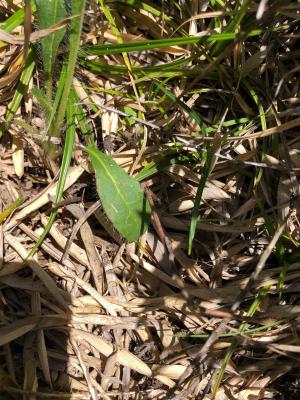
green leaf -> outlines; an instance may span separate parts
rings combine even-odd
[[[42,50],[42,55],[44,70],[46,81],[47,95],[48,101],[51,101],[53,68],[55,61],[58,48],[64,36],[66,29],[61,29],[47,36],[41,40]],[[54,24],[62,20],[66,17],[66,12],[64,4],[64,0],[35,0],[37,9],[38,24],[40,29],[45,29]]]
[[[56,196],[56,202],[61,201],[63,194],[64,189],[68,171],[71,163],[73,149],[75,141],[75,121],[74,96],[72,90],[67,105],[67,119],[66,136],[63,155],[59,180]]]
[[[135,124],[135,120],[134,118],[130,118],[130,116],[132,116],[136,118],[137,118],[137,114],[131,107],[125,106],[124,108],[124,112],[129,116],[125,118],[125,122],[129,125],[131,125]]]
[[[144,233],[147,228],[149,222],[151,210],[145,195],[138,182],[130,176],[120,167],[116,163],[112,158],[101,152],[91,145],[86,148],[95,171],[96,179],[98,193],[102,202],[103,207],[106,214],[120,234],[126,238],[129,242],[136,241]]]

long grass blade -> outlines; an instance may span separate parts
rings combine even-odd
[[[12,100],[8,106],[8,109],[5,118],[5,122],[6,128],[13,119],[15,114],[20,106],[21,102],[30,82],[35,67],[35,63],[33,55],[33,52],[30,48],[29,50],[26,63],[24,68],[21,74],[20,80],[17,86],[17,90],[15,91],[14,96]],[[1,128],[0,133],[0,139],[3,135],[3,131]]]
[[[52,136],[59,137],[61,128],[63,124],[69,96],[72,85],[73,77],[77,60],[77,54],[79,49],[81,32],[83,23],[86,1],[87,0],[78,0],[72,2],[72,15],[77,17],[73,18],[71,22],[71,30],[69,42],[69,53],[64,86],[62,95],[59,107],[58,106],[57,116],[54,123],[52,134]],[[48,156],[54,156],[54,152]]]
[[[91,55],[105,55],[121,53],[138,52],[153,49],[165,48],[165,47],[186,45],[197,44],[201,42],[205,39],[207,42],[231,40],[236,38],[237,34],[233,32],[222,34],[224,33],[216,34],[207,34],[200,36],[181,37],[177,38],[166,39],[148,40],[136,42],[125,42],[121,44],[116,44],[108,45],[110,44],[88,46],[84,46],[82,49],[83,53],[81,53],[82,55],[86,54]],[[249,32],[248,37],[257,36],[261,34],[263,30],[257,29]]]
[[[63,155],[60,174],[56,193],[55,200],[56,203],[60,202],[62,198],[66,180],[69,167],[70,167],[73,149],[75,141],[75,125],[74,108],[73,97],[70,97],[67,106],[67,121],[66,138]],[[56,209],[51,212],[48,222],[45,227],[43,232],[29,254],[29,257],[33,255],[42,243],[49,232],[56,218],[57,214],[57,210]]]

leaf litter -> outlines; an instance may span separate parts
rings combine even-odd
[[[75,71],[70,90],[67,121],[75,121],[76,134],[70,169],[64,168],[65,184],[62,189],[59,175],[67,126],[59,121],[60,139],[55,142],[56,158],[49,157],[43,143],[54,96],[58,90],[59,70],[67,53],[64,33],[75,20],[60,7],[64,2],[54,1],[62,17],[49,18],[48,25],[38,24],[34,3],[29,18],[20,1],[1,2],[0,48],[2,60],[0,71],[1,102],[0,185],[0,397],[7,399],[218,399],[299,398],[299,282],[300,276],[299,175],[298,60],[299,2],[227,1],[187,2],[87,1]],[[96,193],[110,186],[99,172],[96,177],[82,146],[95,143],[105,159],[110,155],[112,168],[120,165],[127,174],[119,174],[115,195],[130,189],[129,173],[140,182],[152,209],[151,224],[147,230],[132,231],[133,244],[124,240],[115,216],[106,215]],[[31,249],[43,233],[54,209],[58,216],[34,256]],[[46,51],[52,51],[48,67],[51,83],[44,77],[41,59]],[[64,193],[56,204],[57,191]],[[131,232],[128,219],[125,232]],[[117,209],[118,199],[114,198],[113,206]],[[37,55],[28,62],[31,52]]]

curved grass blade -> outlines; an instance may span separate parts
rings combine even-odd
[[[25,92],[26,92],[28,86],[33,73],[35,67],[35,63],[32,50],[30,47],[28,54],[25,66],[21,74],[19,84],[18,82],[17,88],[14,94],[13,98],[9,104],[7,112],[5,116],[5,122],[0,129],[0,139],[3,134],[3,129],[13,120],[14,116],[18,109],[20,105]]]
[[[102,202],[104,210],[110,220],[121,235],[131,242],[136,241],[146,230],[149,222],[151,210],[145,195],[138,182],[130,176],[120,167],[116,163],[112,158],[101,152],[91,145],[86,148],[95,171],[96,179],[98,193]]]
[[[6,114],[6,123],[7,123],[11,122],[14,116],[20,105],[22,99],[30,81],[35,65],[35,63],[32,50],[30,48],[26,62],[26,64],[21,74],[20,81],[17,87],[17,89],[11,102],[8,107],[8,110]]]
[[[66,138],[63,155],[60,174],[58,184],[55,200],[56,204],[60,202],[62,198],[66,180],[69,167],[71,163],[72,154],[75,141],[75,122],[73,97],[71,96],[68,103],[67,108],[67,121]],[[57,214],[57,210],[55,208],[51,213],[48,221],[39,239],[34,246],[31,251],[28,257],[33,255],[42,243],[45,238],[50,230],[56,218]]]
[[[212,162],[212,148],[208,146],[207,151],[207,157],[203,169],[203,171],[196,194],[192,213],[191,222],[189,233],[188,244],[188,253],[191,254],[192,249],[192,245],[196,230],[199,215],[199,211],[203,192],[205,187],[206,182],[208,178]],[[206,135],[206,129],[201,119],[197,113],[189,108],[188,106],[172,93],[166,89],[163,85],[158,82],[154,82],[157,86],[168,98],[177,103],[181,106],[198,125],[201,131],[204,136]]]

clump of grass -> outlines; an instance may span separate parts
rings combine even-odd
[[[299,101],[297,36],[299,29],[299,3],[210,0],[200,5],[196,2],[88,1],[73,1],[66,7],[64,1],[45,2],[37,0],[32,9],[37,29],[46,28],[69,16],[68,25],[40,40],[43,64],[35,65],[32,43],[25,62],[8,85],[1,85],[15,67],[20,46],[1,43],[5,64],[0,76],[6,132],[0,145],[0,260],[0,297],[2,304],[0,318],[0,391],[7,396],[49,396],[86,399],[136,397],[164,399],[246,399],[286,395],[281,379],[295,383],[300,371],[295,356],[299,351],[298,329],[299,299],[299,186],[298,105]],[[13,2],[12,9],[3,10],[1,29],[17,35],[24,21],[24,11]],[[10,134],[24,151],[24,174],[21,180],[15,176],[16,161],[11,162]],[[62,65],[58,80],[54,71],[57,60]],[[38,88],[40,75],[45,81],[45,88]],[[15,368],[15,359],[23,368]]]

